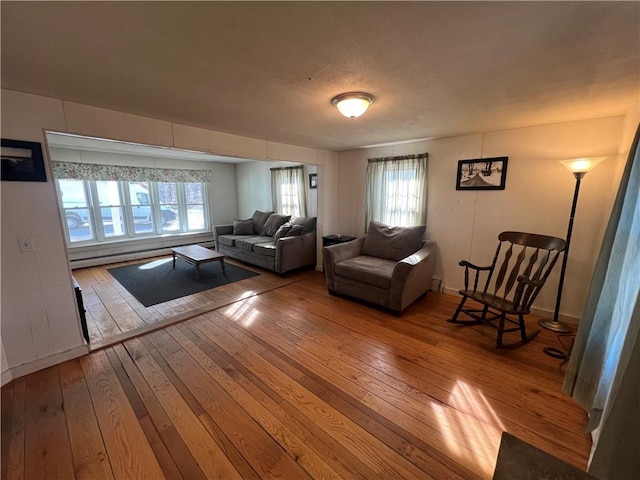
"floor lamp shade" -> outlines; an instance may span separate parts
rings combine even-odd
[[[563,287],[571,241],[575,213],[578,199],[581,180],[586,174],[607,157],[598,157],[596,158],[584,158],[560,161],[574,176],[576,180],[567,233],[566,240],[566,245],[563,258],[553,319],[542,319],[537,323],[544,328],[561,333],[571,333],[572,327],[558,320],[559,312],[562,296]]]

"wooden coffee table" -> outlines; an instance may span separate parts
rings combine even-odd
[[[194,265],[196,270],[196,279],[199,279],[200,269],[200,265],[206,263],[216,261],[220,262],[224,276],[226,274],[224,260],[225,256],[224,255],[198,245],[191,245],[189,246],[177,247],[171,248],[173,256],[173,267],[175,270],[176,257],[180,257],[188,263]]]

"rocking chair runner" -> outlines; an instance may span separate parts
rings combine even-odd
[[[467,261],[461,261],[459,265],[465,267],[464,280],[464,289],[458,292],[463,296],[450,323],[465,325],[487,324],[498,329],[496,348],[515,348],[531,341],[541,330],[537,330],[529,335],[526,334],[524,315],[530,314],[530,308],[566,245],[565,241],[559,238],[536,234],[517,232],[503,232],[498,236],[499,241],[493,261],[490,266],[477,266]],[[520,330],[521,341],[503,346],[503,333]],[[481,304],[482,308],[463,308],[468,298]],[[481,272],[488,273],[483,290],[477,290]],[[475,271],[472,289],[469,289],[469,270]],[[459,320],[458,316],[462,313],[468,315],[472,320]],[[505,321],[518,326],[505,329]],[[510,263],[515,254],[515,260],[512,266]],[[496,269],[499,258],[502,264]],[[497,326],[490,322],[498,320]],[[517,320],[508,317],[517,315]]]

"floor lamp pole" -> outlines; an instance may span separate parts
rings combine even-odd
[[[569,333],[573,331],[572,327],[558,320],[564,281],[566,270],[575,214],[581,180],[587,172],[573,172],[576,179],[575,187],[566,240],[566,244],[564,252],[558,289],[553,320],[546,319],[542,319],[538,322],[541,327],[560,333]]]

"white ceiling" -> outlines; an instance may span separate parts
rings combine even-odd
[[[2,87],[250,137],[333,150],[416,139],[449,136],[624,114],[640,99],[640,2],[1,2]],[[343,118],[329,102],[335,94],[354,90],[368,91],[378,99],[363,117],[353,120]]]

